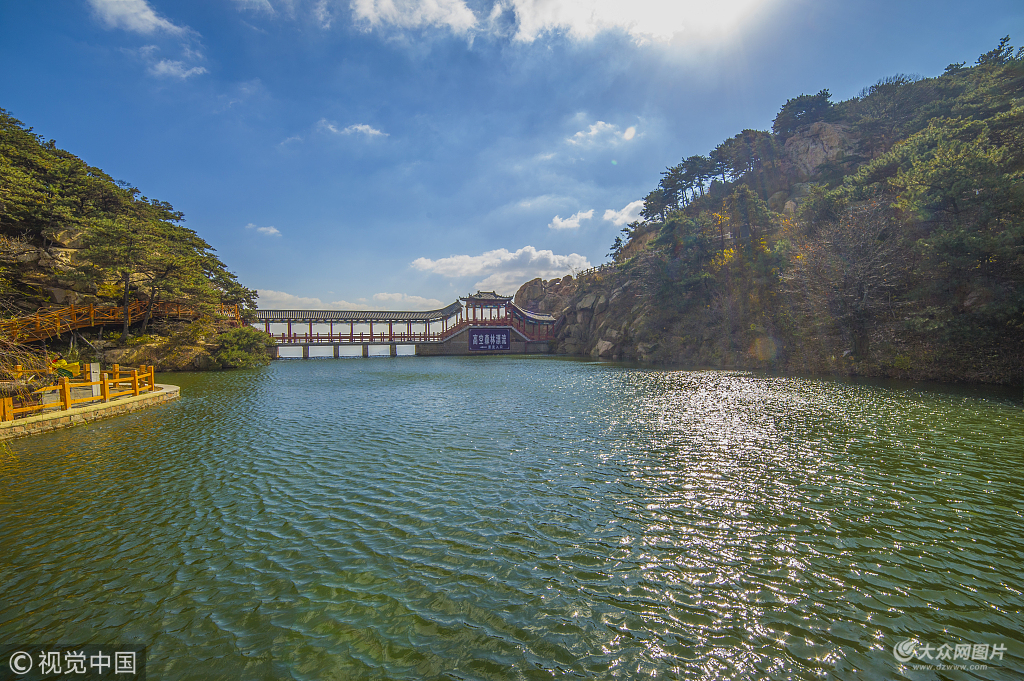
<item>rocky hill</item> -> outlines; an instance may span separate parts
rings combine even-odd
[[[705,156],[691,156],[666,171],[657,188],[645,197],[642,219],[629,225],[612,246],[612,264],[579,279],[527,282],[516,295],[516,303],[557,316],[556,353],[693,366],[774,369],[793,372],[1024,384],[1024,50],[1014,50],[1006,39],[970,67],[952,63],[940,77],[923,79],[899,74],[880,80],[853,99],[833,104],[827,90],[788,100],[769,131],[744,130]]]
[[[183,224],[184,216],[167,202],[147,198],[137,189],[114,179],[37,134],[0,108],[0,317],[19,317],[48,307],[87,304],[125,306],[130,302],[179,301],[198,311],[214,313],[223,305],[239,306],[245,319],[255,308],[256,293],[242,286],[201,236]],[[242,330],[216,334],[212,317],[201,322],[202,334],[182,323],[151,328],[148,313],[129,327],[70,332],[31,345],[8,338],[0,339],[0,374],[18,363],[39,363],[55,347],[83,359],[102,359],[107,362],[155,364],[161,369],[190,369],[240,366],[265,361],[260,338]]]

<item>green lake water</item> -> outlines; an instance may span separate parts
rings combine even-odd
[[[278,361],[265,370],[162,376],[183,388],[181,401],[135,414],[0,445],[0,644],[121,642],[147,645],[149,679],[812,679],[1024,679],[1024,416],[1019,391],[808,379],[741,372],[660,370],[551,358],[418,358]],[[1003,646],[1002,659],[978,661],[897,661],[892,647],[908,638],[936,651],[944,644]],[[959,665],[955,670],[913,669],[925,663]]]

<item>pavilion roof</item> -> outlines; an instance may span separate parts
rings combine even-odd
[[[513,296],[502,296],[493,291],[489,292],[477,291],[477,293],[469,295],[465,297],[461,297],[460,300],[469,301],[483,301],[506,302],[512,300]]]

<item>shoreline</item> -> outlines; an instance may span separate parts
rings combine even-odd
[[[180,386],[165,384],[155,384],[159,390],[135,396],[125,397],[108,402],[93,403],[67,410],[56,410],[11,421],[0,422],[0,441],[19,438],[83,424],[127,414],[142,409],[167,403],[180,397]]]

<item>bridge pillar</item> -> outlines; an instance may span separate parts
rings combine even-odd
[[[367,358],[369,357],[369,344],[363,344],[362,347],[362,357]]]
[[[269,348],[270,359],[274,360],[279,359],[279,347],[275,344]]]
[[[393,357],[397,357],[397,344],[393,343],[391,344],[390,345],[390,356]]]
[[[304,359],[309,359],[309,344],[305,344],[301,347],[303,348],[302,357]]]
[[[340,347],[337,343],[333,347],[333,355],[336,360],[340,357]]]

